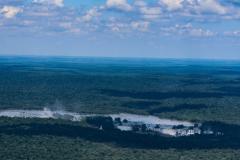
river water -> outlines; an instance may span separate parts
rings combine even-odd
[[[140,122],[145,124],[162,125],[173,126],[182,125],[187,127],[194,126],[194,124],[190,122],[185,121],[181,121],[169,119],[162,119],[155,116],[142,115],[130,114],[126,113],[114,114],[101,115],[95,114],[85,114],[73,112],[61,111],[52,111],[46,108],[42,109],[44,110],[4,110],[0,111],[0,117],[9,117],[14,118],[12,117],[23,118],[41,118],[46,119],[50,118],[57,119],[65,119],[75,121],[79,121],[84,120],[82,119],[86,117],[97,116],[109,116],[113,118],[119,118],[122,120],[126,119],[127,120],[131,122]]]

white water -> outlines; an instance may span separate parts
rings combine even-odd
[[[145,124],[151,124],[158,125],[156,124],[162,125],[175,126],[179,125],[183,125],[187,127],[194,126],[194,124],[190,122],[185,121],[181,121],[168,119],[161,119],[155,116],[138,115],[133,114],[121,113],[119,114],[113,114],[108,116],[111,116],[113,118],[121,118],[121,120],[125,119],[132,122],[141,122]]]
[[[23,118],[41,118],[45,119],[49,118],[58,119],[66,119],[74,121],[81,121],[83,118],[93,116],[100,116],[102,115],[90,114],[84,114],[72,112],[60,111],[52,111],[46,108],[42,109],[44,110],[4,110],[0,111],[0,117],[7,117],[14,118],[12,117]],[[140,122],[146,124],[152,124],[157,125],[155,124],[163,125],[174,126],[179,125],[183,125],[187,127],[193,126],[194,124],[190,122],[185,121],[181,121],[166,119],[161,119],[157,117],[153,116],[137,115],[133,114],[121,113],[120,114],[116,114],[104,115],[101,116],[109,116],[113,118],[119,118],[122,120],[126,119],[127,120],[131,122]]]
[[[42,109],[44,110],[4,110],[0,111],[0,117],[6,117],[15,118],[13,117],[20,118],[41,118],[46,119],[51,118],[56,119],[66,117],[66,119],[69,119],[73,121],[80,121],[85,117],[89,115],[80,114],[72,112],[60,111],[52,111],[46,108]]]

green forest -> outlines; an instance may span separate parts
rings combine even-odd
[[[240,159],[240,97],[240,65],[236,62],[225,62],[191,61],[157,60],[148,59],[144,60],[133,60],[104,58],[93,61],[89,58],[82,59],[72,58],[24,58],[0,57],[0,110],[11,109],[41,109],[45,107],[55,110],[62,110],[83,113],[103,114],[118,113],[131,113],[157,116],[161,118],[166,118],[201,122],[206,125],[214,126],[216,130],[224,131],[225,135],[221,137],[191,137],[175,139],[170,137],[154,137],[154,135],[146,135],[116,131],[101,132],[86,122],[78,123],[60,120],[46,119],[30,119],[0,118],[0,157],[5,160],[24,159],[91,159],[125,159],[140,159],[198,160],[205,159],[234,160]]]

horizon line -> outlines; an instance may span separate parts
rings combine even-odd
[[[56,55],[38,54],[0,54],[0,57],[27,57],[31,58],[44,57],[54,57],[71,58],[97,58],[104,59],[102,58],[119,59],[149,59],[154,60],[152,59],[161,60],[204,60],[209,61],[207,60],[218,61],[240,61],[240,57],[238,58],[229,58],[217,57],[219,58],[213,57],[165,57],[155,56],[157,57],[151,56],[107,56],[87,55],[89,56],[83,55],[60,55],[62,54]]]

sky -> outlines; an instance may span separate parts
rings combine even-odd
[[[147,57],[170,58],[200,58],[223,59],[240,59],[240,0],[0,0],[0,55],[30,55],[93,56],[116,57]]]

